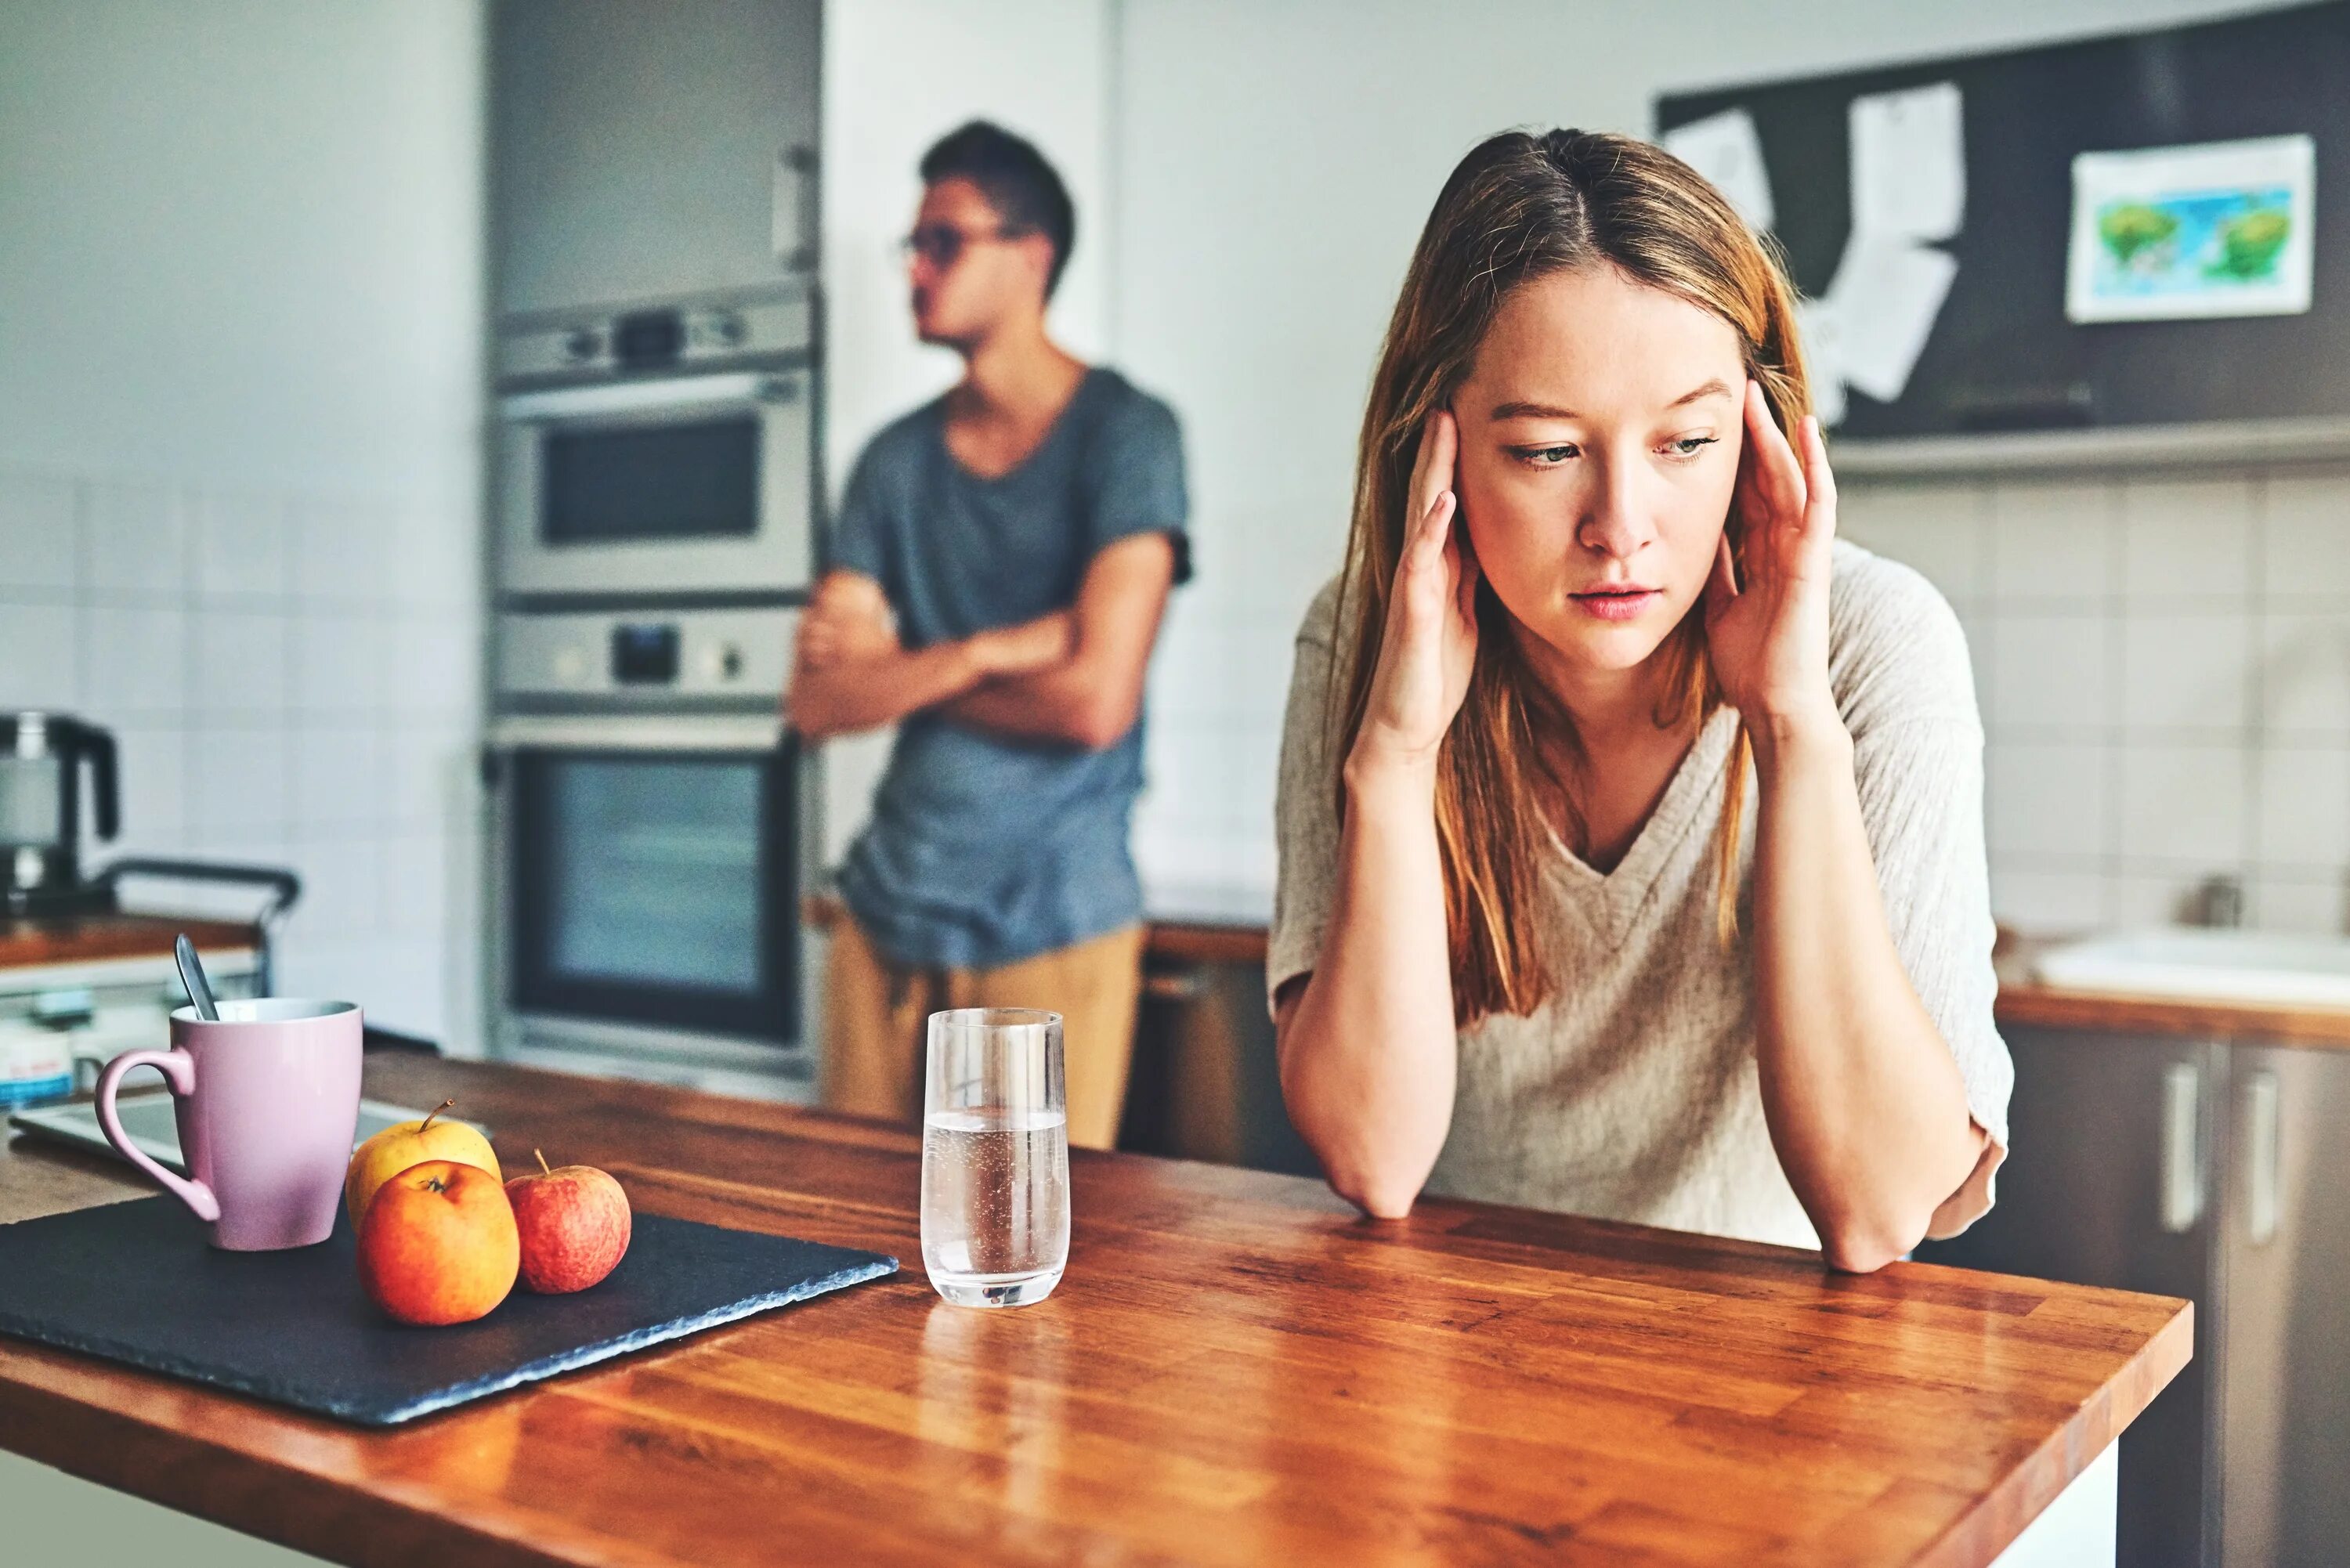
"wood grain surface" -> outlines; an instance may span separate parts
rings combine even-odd
[[[1365,1222],[1315,1181],[1125,1155],[1074,1156],[1075,1234],[1067,1280],[1047,1303],[1018,1311],[972,1312],[940,1303],[920,1272],[916,1139],[902,1131],[784,1106],[390,1053],[370,1056],[368,1093],[420,1106],[448,1096],[493,1127],[503,1161],[594,1162],[617,1174],[640,1210],[896,1252],[903,1274],[386,1432],[359,1430],[29,1345],[0,1339],[0,1447],[340,1562],[723,1565],[775,1563],[1984,1564],[2121,1432],[2187,1361],[2192,1309],[2178,1301],[1901,1263],[1868,1278],[1833,1275],[1813,1254],[1482,1205],[1429,1200],[1407,1221]],[[123,1197],[133,1186],[98,1162],[16,1143],[0,1159],[9,1215]]]
[[[214,953],[254,949],[259,936],[251,923],[139,914],[109,913],[31,919],[0,918],[0,970],[138,957],[171,957],[175,935],[185,930],[201,952]]]
[[[2278,1004],[2192,1001],[2140,994],[2077,991],[2021,981],[2002,982],[1995,1013],[2000,1025],[2085,1030],[2169,1039],[2183,1038],[2350,1050],[2350,1011]]]

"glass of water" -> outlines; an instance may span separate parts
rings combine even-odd
[[[1062,1279],[1069,1242],[1069,1188],[1062,1015],[1029,1009],[976,1008],[935,1012],[929,1020],[920,1231],[924,1263],[935,1290],[950,1303],[973,1306],[1016,1306],[1044,1300]]]

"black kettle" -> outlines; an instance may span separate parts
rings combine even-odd
[[[0,877],[9,913],[26,913],[75,898],[82,888],[78,856],[81,823],[79,791],[82,763],[88,763],[95,831],[99,839],[113,840],[120,826],[116,742],[109,731],[68,716],[29,711],[0,713]]]

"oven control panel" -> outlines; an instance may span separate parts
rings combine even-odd
[[[816,324],[813,297],[802,287],[588,313],[545,313],[510,320],[496,342],[496,372],[501,385],[511,388],[623,379],[642,375],[664,375],[806,356],[813,349]]]
[[[736,697],[771,701],[780,698],[788,674],[791,647],[799,610],[787,608],[568,613],[510,613],[498,618],[495,694],[501,698],[586,698]]]

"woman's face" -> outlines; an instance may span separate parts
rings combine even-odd
[[[1537,668],[1564,676],[1630,670],[1648,659],[1699,598],[1714,561],[1739,468],[1745,378],[1740,339],[1729,324],[1700,306],[1600,265],[1525,284],[1506,299],[1452,403],[1461,437],[1457,485],[1462,516],[1484,576],[1517,623]]]

